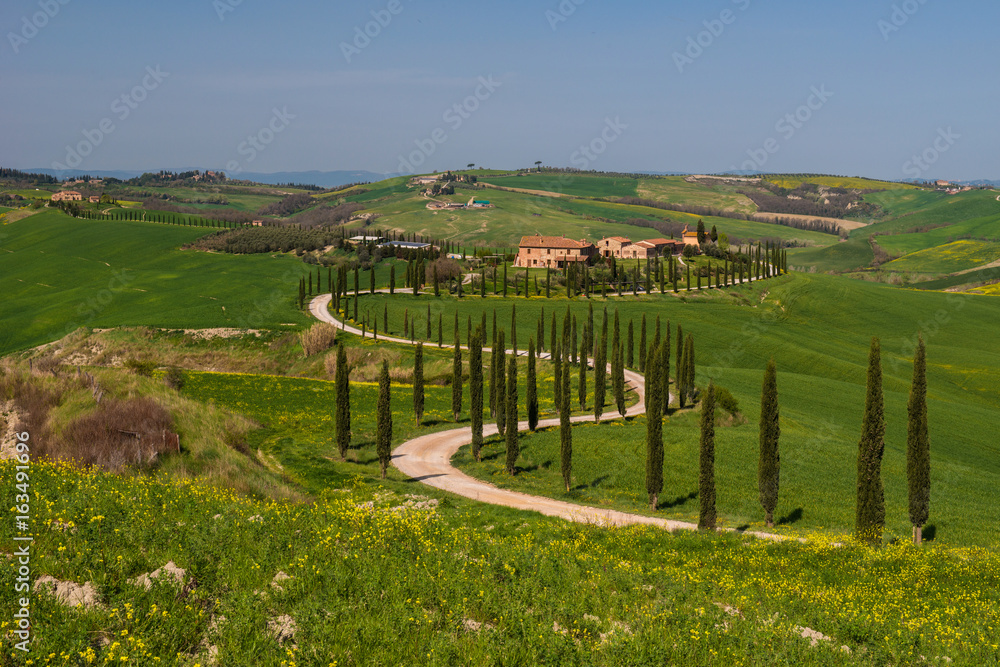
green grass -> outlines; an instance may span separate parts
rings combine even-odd
[[[644,179],[639,183],[638,192],[639,197],[654,199],[668,203],[719,208],[750,214],[758,211],[756,205],[738,190],[746,185],[727,185],[719,181],[688,182],[684,176],[667,176],[656,178]]]
[[[255,501],[197,483],[156,481],[144,476],[121,477],[35,462],[30,471],[34,541],[31,545],[31,579],[47,574],[80,583],[93,582],[102,605],[91,609],[62,607],[48,594],[31,595],[32,664],[207,663],[209,646],[217,647],[219,664],[423,664],[427,665],[546,664],[630,665],[697,664],[755,665],[764,663],[842,665],[916,664],[922,656],[959,665],[994,664],[998,659],[1000,562],[995,552],[898,545],[878,550],[852,545],[759,543],[731,535],[670,534],[653,528],[601,529],[473,503],[392,479],[379,488],[359,482],[305,504]],[[163,580],[147,590],[129,582],[169,561],[185,570],[186,589]],[[16,610],[15,567],[0,569],[0,599],[5,610]],[[269,623],[286,614],[295,622],[294,639],[282,645],[268,631]],[[15,496],[13,464],[0,462],[0,493]],[[405,507],[415,492],[441,502],[433,512]],[[801,636],[804,625],[832,638],[814,647]],[[5,642],[4,661],[20,665],[25,657]],[[0,526],[0,539],[12,546],[12,522]],[[272,587],[278,571],[291,577]],[[57,521],[74,527],[66,532],[53,528]]]
[[[309,270],[301,261],[290,256],[235,256],[178,250],[180,246],[206,233],[207,229],[145,223],[77,220],[55,211],[47,211],[1,228],[6,235],[0,247],[0,271],[11,277],[9,290],[0,306],[0,316],[5,324],[0,335],[0,352],[7,352],[54,340],[79,327],[110,327],[122,325],[143,325],[172,328],[299,326],[308,320],[294,305],[296,281]]]
[[[769,175],[764,180],[788,189],[794,189],[804,183],[810,183],[833,188],[858,189],[862,190],[871,189],[882,189],[899,191],[916,190],[917,186],[911,184],[858,177],[823,176],[809,176]]]
[[[732,456],[719,456],[720,464],[745,476],[724,493],[730,494],[725,510],[732,525],[759,521],[753,478],[755,427],[762,373],[772,355],[779,367],[788,496],[783,496],[782,513],[804,508],[801,527],[842,532],[851,530],[856,448],[864,397],[865,368],[871,335],[882,340],[888,426],[885,471],[893,531],[906,533],[904,460],[907,399],[914,337],[921,329],[928,344],[931,434],[933,463],[932,520],[939,540],[952,544],[997,544],[997,535],[980,527],[1000,519],[991,491],[1000,483],[1000,458],[995,443],[982,437],[996,420],[1000,389],[993,369],[1000,365],[1000,337],[995,326],[991,298],[907,291],[841,278],[796,274],[743,287],[705,291],[700,295],[609,298],[608,307],[620,309],[623,335],[630,319],[637,330],[644,313],[651,329],[658,315],[695,336],[700,384],[707,385],[709,378],[734,392],[751,424],[727,430],[722,436]],[[390,322],[400,327],[404,308],[418,313],[430,303],[435,317],[442,311],[448,340],[454,310],[459,311],[462,330],[469,315],[475,323],[485,307],[489,326],[496,306],[499,325],[509,330],[512,304],[516,303],[521,347],[534,335],[541,307],[546,309],[546,346],[553,309],[560,325],[568,303],[582,324],[588,304],[584,301],[468,297],[461,300],[398,296],[390,302]],[[670,427],[667,435],[689,448],[694,441],[691,429]],[[666,492],[680,497],[693,489],[694,477]],[[971,358],[967,352],[969,340],[977,341],[977,354]],[[595,299],[596,318],[599,323],[604,301]],[[643,437],[644,429],[636,428],[635,437]],[[382,300],[373,309],[382,313]],[[631,482],[626,493],[637,492]]]
[[[962,240],[912,252],[883,266],[888,271],[907,271],[923,273],[952,273],[982,266],[1000,259],[1000,243],[968,240]],[[902,240],[906,237],[879,237],[880,245],[887,249],[898,250],[903,244],[888,242],[898,239]]]
[[[620,197],[637,196],[638,180],[633,178],[615,177],[608,177],[586,174],[533,173],[526,175],[518,175],[501,178],[480,178],[481,182],[497,185],[503,187],[551,192],[580,197]]]

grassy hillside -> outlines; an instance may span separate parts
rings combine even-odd
[[[262,255],[236,256],[178,250],[180,246],[204,234],[206,229],[135,222],[90,221],[74,219],[56,211],[47,211],[0,228],[5,237],[0,242],[0,271],[11,277],[11,287],[0,305],[0,316],[6,324],[0,332],[0,352],[7,352],[57,339],[78,327],[109,327],[123,325],[144,325],[173,328],[298,326],[308,320],[294,307],[294,284],[309,268],[294,257]]]
[[[699,382],[703,387],[711,379],[734,392],[750,422],[745,426],[724,430],[719,462],[729,484],[720,502],[729,525],[760,522],[753,471],[760,383],[767,360],[773,356],[778,364],[785,436],[785,514],[802,507],[801,528],[849,531],[853,524],[851,502],[857,441],[864,398],[865,368],[871,335],[882,340],[888,423],[885,471],[888,497],[893,512],[891,526],[898,534],[906,534],[904,455],[907,399],[914,337],[921,330],[928,344],[931,430],[935,489],[932,513],[938,539],[953,544],[997,544],[996,531],[982,529],[984,516],[1000,523],[1000,514],[990,495],[1000,480],[1000,455],[995,443],[980,436],[996,419],[1000,389],[992,369],[1000,365],[1000,340],[991,303],[987,298],[908,291],[842,278],[797,274],[744,287],[692,295],[609,298],[609,308],[619,310],[624,334],[631,319],[637,343],[643,314],[651,331],[657,316],[695,335]],[[561,327],[567,304],[581,323],[588,310],[585,301],[479,298],[433,300],[398,295],[394,298],[372,296],[371,312],[380,313],[388,304],[391,327],[401,329],[404,312],[422,314],[429,300],[435,315],[443,313],[447,341],[456,309],[463,332],[468,317],[477,322],[485,308],[489,328],[495,306],[498,324],[509,331],[512,305],[516,304],[520,347],[536,334],[541,308],[546,308],[545,336],[547,346],[553,310]],[[683,418],[666,429],[667,437],[685,463],[674,466],[670,497],[686,497],[694,487],[692,446],[697,442],[694,423]],[[620,485],[607,494],[641,495],[637,466],[628,470],[625,456],[618,471]],[[577,483],[590,485],[608,468],[619,465],[606,448],[597,448],[604,456],[583,468],[594,472]],[[644,429],[639,423],[621,430],[623,451],[640,452]],[[668,514],[690,519],[693,506],[690,502],[666,509]],[[595,299],[596,319],[600,322],[603,301]],[[541,466],[548,458],[541,453],[531,461]],[[978,341],[970,354],[969,340]]]
[[[780,175],[770,175],[765,177],[767,181],[788,189],[794,189],[805,183],[811,183],[832,188],[859,189],[859,190],[880,189],[899,191],[917,190],[917,186],[905,183],[878,180],[858,177],[824,176]]]

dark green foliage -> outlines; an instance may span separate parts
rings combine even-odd
[[[381,477],[385,480],[391,457],[391,450],[393,427],[391,409],[391,392],[388,365],[387,361],[383,361],[379,378],[379,393],[376,416],[376,450],[380,465]]]
[[[506,393],[505,368],[507,360],[505,346],[505,332],[501,329],[498,333],[499,350],[496,354],[497,372],[496,413],[496,422],[499,434],[504,436],[506,428]]]
[[[443,347],[443,314],[439,312],[438,325],[438,346],[439,348]]]
[[[662,431],[662,416],[659,407],[662,403],[659,393],[662,384],[659,379],[660,367],[658,361],[661,354],[656,346],[651,344],[648,349],[645,377],[647,390],[646,400],[648,408],[646,415],[647,428],[646,487],[651,510],[656,510],[658,499],[663,487],[663,459],[664,455]]]
[[[647,348],[647,329],[646,316],[643,312],[641,328],[640,331],[638,369],[640,373],[644,373],[645,371]]]
[[[557,408],[562,404],[562,399],[561,390],[562,392],[561,376],[564,352],[558,342],[551,356],[554,366],[554,401]]]
[[[739,414],[739,404],[736,398],[727,388],[716,385],[714,390],[716,406],[731,415],[735,416]]]
[[[779,440],[780,436],[779,407],[777,394],[775,361],[771,359],[768,363],[763,382],[761,398],[761,414],[759,428],[759,443],[760,447],[758,473],[759,498],[766,515],[766,524],[769,529],[774,526],[773,515],[778,499],[780,476],[780,463]]]
[[[341,460],[345,460],[347,450],[350,444],[351,436],[350,407],[350,395],[349,368],[345,349],[341,343],[338,346],[335,376],[336,404],[335,424],[337,445]]]
[[[570,492],[572,465],[572,436],[570,424],[570,369],[569,364],[564,364],[562,370],[561,387],[562,403],[558,405],[560,424],[560,457],[561,469],[566,491]]]
[[[390,295],[394,295],[396,284],[396,267],[394,262],[390,267],[390,276],[389,285]]]
[[[479,461],[483,438],[483,380],[482,357],[482,340],[483,334],[482,330],[477,330],[473,336],[473,341],[470,347],[470,403],[472,438],[471,448],[474,458]]]
[[[439,297],[440,295],[439,275],[437,263],[433,263],[433,288],[435,297]]]
[[[873,337],[869,357],[866,402],[858,451],[857,470],[856,536],[860,540],[875,544],[881,543],[885,520],[884,491],[881,475],[881,467],[884,450],[885,425],[879,338]]]
[[[426,325],[426,338],[429,342],[432,336],[432,326],[431,307],[429,302],[427,306]]]
[[[716,495],[714,470],[715,462],[715,411],[714,386],[711,382],[702,404],[700,448],[699,495],[700,506],[698,528],[704,530],[714,530],[716,526]]]
[[[578,389],[578,397],[581,409],[586,409],[587,387],[587,377],[588,367],[586,355],[584,355],[581,359],[579,366]]]
[[[506,466],[508,474],[513,475],[516,470],[516,462],[519,455],[518,410],[517,375],[517,357],[510,357],[508,364],[506,386],[505,416],[506,420],[505,436],[506,446]]]
[[[415,354],[413,384],[413,398],[416,423],[419,426],[422,420],[424,409],[424,382],[423,359],[423,342],[418,342],[416,346]]]
[[[534,431],[537,426],[539,415],[537,392],[536,359],[534,338],[529,339],[527,369],[526,406],[528,423],[530,431]]]
[[[606,392],[607,366],[608,319],[607,311],[605,308],[603,316],[602,331],[595,354],[595,396],[594,407],[596,420],[600,421],[603,411]]]
[[[491,417],[495,417],[497,409],[498,368],[499,354],[500,349],[499,344],[499,338],[494,330],[490,369],[489,374],[489,405]]]
[[[930,482],[930,460],[927,412],[926,353],[924,341],[920,336],[915,355],[912,383],[908,403],[907,456],[907,467],[909,516],[913,529],[913,539],[916,544],[920,544],[922,537],[922,528],[929,516]]]
[[[664,415],[668,414],[670,401],[670,371],[671,365],[670,361],[671,349],[671,327],[668,319],[665,329],[665,334],[660,351],[660,370],[659,374],[661,382],[661,387],[660,391],[662,400],[661,411]]]
[[[630,318],[628,325],[626,342],[625,365],[630,368],[634,368],[634,325],[632,320]]]
[[[459,421],[462,409],[463,379],[462,353],[459,334],[456,330],[453,360],[452,385],[452,405],[453,417],[456,422]]]

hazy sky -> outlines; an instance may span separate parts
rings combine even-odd
[[[748,168],[780,172],[816,172],[889,178],[1000,179],[997,64],[1000,60],[1000,3],[977,0],[843,0],[833,3],[750,0],[655,2],[591,0],[474,2],[434,0],[373,0],[342,2],[235,0],[176,0],[165,2],[54,0],[4,0],[0,9],[0,83],[2,87],[0,165],[24,168],[66,165],[86,169],[224,168],[259,172],[358,169],[382,172],[463,168],[469,163],[494,168],[517,168],[535,163],[601,170],[711,172]]]

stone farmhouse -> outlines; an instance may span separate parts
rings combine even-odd
[[[534,235],[523,237],[519,245],[519,251],[514,266],[524,268],[550,268],[563,269],[573,263],[587,264],[598,254],[597,249],[594,245],[585,240],[577,241],[563,237]]]
[[[684,245],[693,245],[700,253],[700,244],[698,240],[698,235],[697,231],[689,231],[688,227],[686,224],[682,234],[682,240]]]
[[[683,248],[684,244],[674,240],[662,238],[652,239],[634,242],[625,237],[616,236],[614,237],[607,237],[598,242],[597,247],[601,256],[606,258],[627,259],[647,259],[657,257],[664,257],[670,254],[678,254]]]
[[[83,198],[81,193],[76,191],[61,191],[54,193],[51,197],[51,201],[82,201]]]

